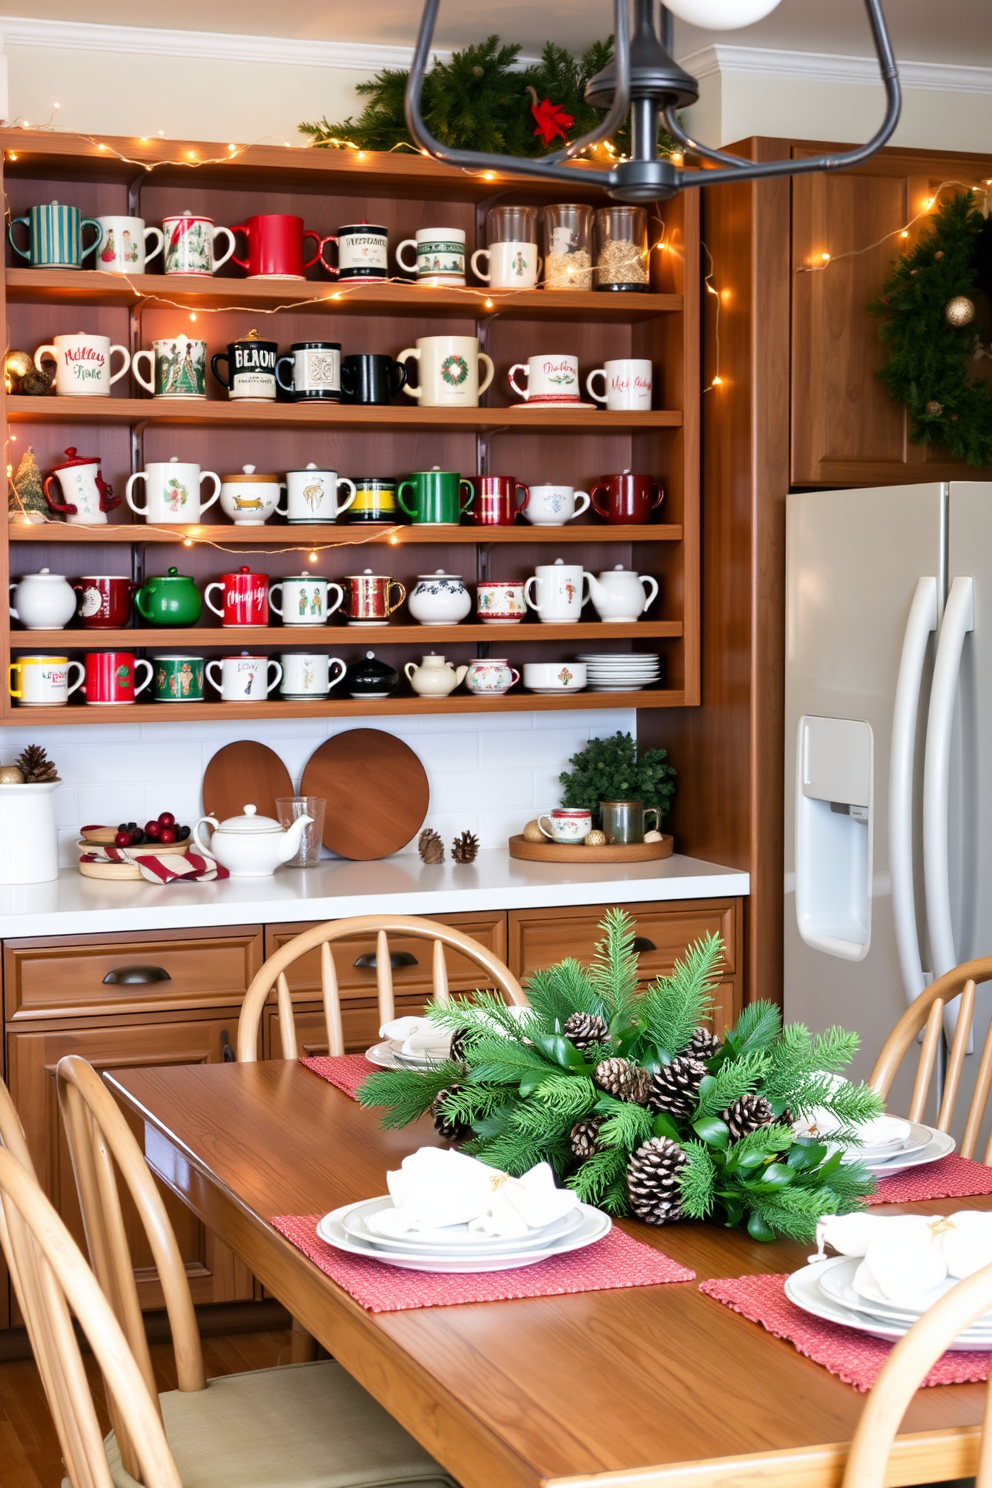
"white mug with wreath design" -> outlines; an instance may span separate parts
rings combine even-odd
[[[479,349],[479,338],[472,336],[440,335],[418,338],[415,348],[403,350],[396,359],[401,364],[411,357],[419,362],[418,386],[412,387],[407,380],[403,390],[408,395],[419,400],[421,406],[477,407],[481,396],[492,382],[494,371],[492,360]],[[484,366],[484,380],[480,383],[480,370]]]

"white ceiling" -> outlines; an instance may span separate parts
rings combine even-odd
[[[83,17],[78,0],[2,0],[5,14],[56,20],[169,28],[412,46],[421,13],[421,0],[375,0],[362,6],[353,0],[327,0],[321,5],[289,0],[273,7],[272,0],[174,0],[166,10],[145,0],[88,0]],[[525,54],[534,54],[548,37],[577,50],[611,30],[611,0],[545,0],[539,7],[530,0],[443,0],[436,40],[440,47],[460,46],[497,31],[503,39],[522,42]],[[871,54],[870,34],[862,0],[783,0],[774,13],[754,27],[731,33],[704,32],[678,24],[676,53],[683,56],[718,39],[743,45],[858,55]],[[992,27],[988,0],[882,0],[898,58],[979,66],[992,64]]]

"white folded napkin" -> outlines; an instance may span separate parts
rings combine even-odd
[[[810,1260],[823,1259],[825,1244],[847,1257],[864,1257],[852,1280],[856,1290],[874,1291],[893,1304],[914,1307],[925,1303],[925,1295],[949,1277],[961,1280],[992,1263],[992,1213],[959,1211],[949,1216],[881,1216],[862,1213],[824,1217],[817,1225],[818,1254]]]
[[[491,1237],[516,1238],[549,1224],[575,1210],[579,1201],[574,1191],[556,1188],[550,1165],[541,1162],[518,1180],[456,1150],[423,1147],[403,1160],[400,1170],[387,1173],[387,1183],[394,1205],[395,1218],[389,1222],[390,1231],[399,1234],[440,1229],[450,1225],[467,1224],[470,1232]]]
[[[406,1016],[385,1023],[380,1029],[380,1037],[400,1045],[400,1053],[409,1057],[440,1059],[447,1058],[450,1051],[451,1032],[439,1028],[424,1017]]]

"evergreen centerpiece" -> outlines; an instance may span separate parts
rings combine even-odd
[[[875,1187],[870,1174],[843,1154],[856,1124],[881,1114],[882,1099],[864,1084],[853,1085],[838,1077],[857,1050],[857,1035],[835,1028],[814,1036],[800,1023],[783,1027],[778,1009],[765,1001],[750,1005],[721,1043],[705,1026],[722,957],[721,938],[708,936],[692,945],[670,974],[639,991],[634,920],[615,908],[603,920],[603,939],[589,968],[570,958],[532,976],[527,986],[529,1008],[509,1009],[497,994],[483,992],[427,1009],[432,1022],[453,1032],[451,1057],[425,1070],[383,1070],[368,1077],[357,1094],[362,1105],[385,1107],[384,1126],[400,1127],[430,1111],[439,1134],[488,1164],[517,1176],[543,1160],[587,1203],[658,1224],[683,1218],[720,1218],[728,1227],[745,1225],[754,1239],[813,1238],[818,1217],[855,1210]],[[793,1131],[792,1121],[826,1110],[840,1125],[827,1144]]]
[[[649,749],[639,752],[633,736],[619,731],[611,737],[592,740],[568,761],[574,768],[561,774],[558,781],[563,788],[561,806],[569,808],[589,809],[594,828],[602,826],[601,802],[606,801],[640,800],[645,807],[657,808],[660,818],[667,814],[675,788],[676,770],[666,762],[666,750]]]

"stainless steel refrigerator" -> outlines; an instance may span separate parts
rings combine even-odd
[[[865,1076],[902,1009],[935,977],[965,959],[992,953],[992,483],[954,482],[790,495],[787,508],[785,859],[785,1015],[819,1030],[837,1022],[861,1033],[861,1047],[854,1073]],[[976,1036],[983,1040],[992,1005],[992,984],[979,989]],[[891,1110],[905,1108],[912,1083],[908,1072],[890,1101]]]

